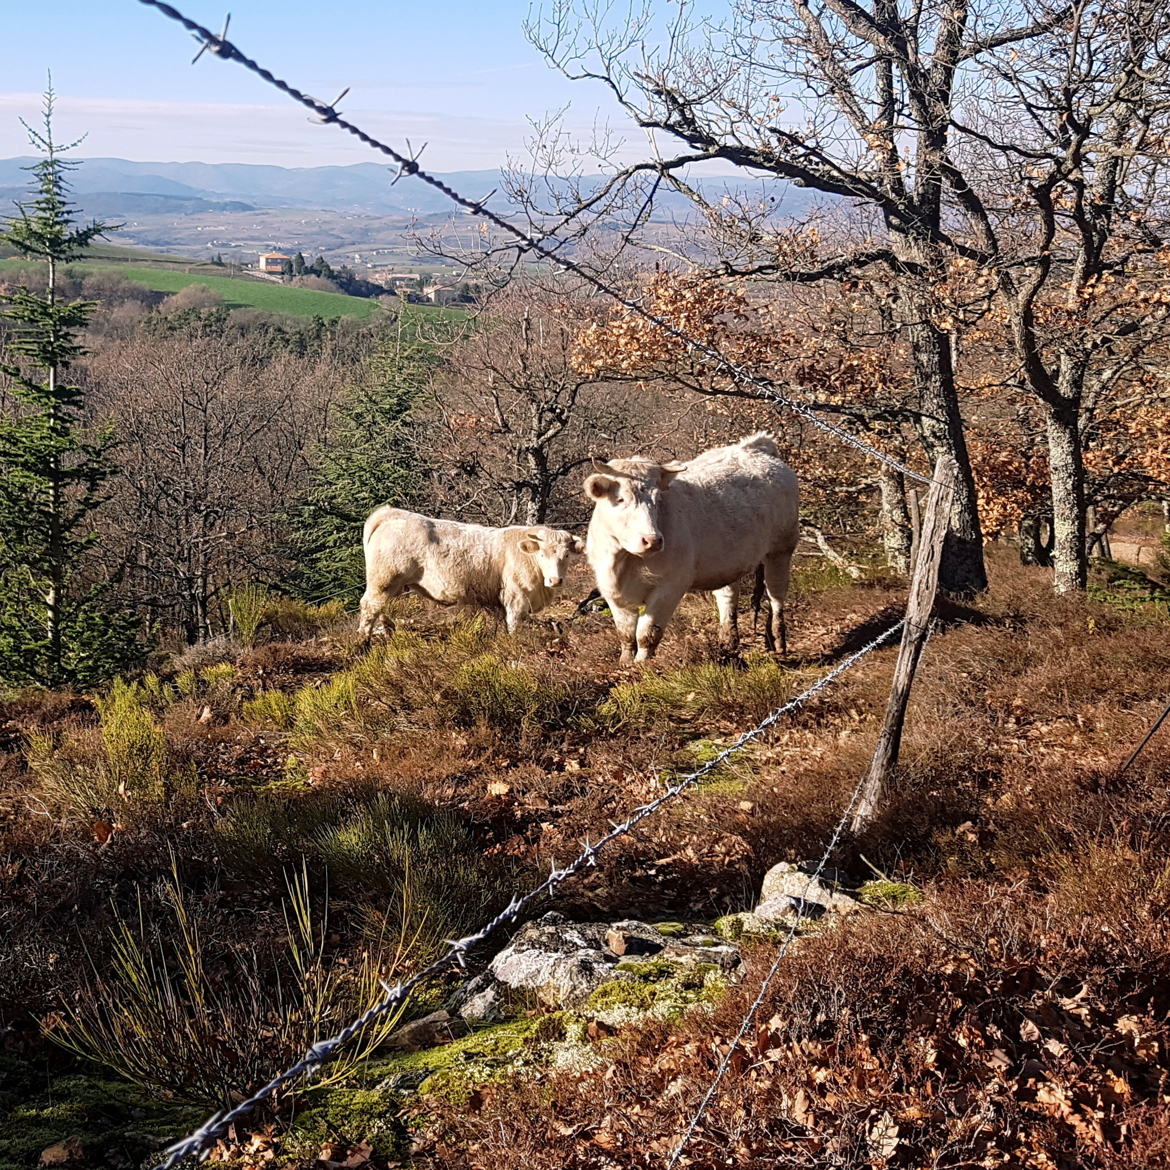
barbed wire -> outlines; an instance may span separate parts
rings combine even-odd
[[[689,352],[697,352],[714,361],[717,369],[741,387],[750,388],[754,396],[790,410],[809,423],[859,451],[882,462],[907,478],[926,484],[931,480],[833,423],[819,417],[813,409],[780,392],[774,382],[753,374],[724,354],[716,345],[693,338],[685,331],[613,287],[592,272],[557,252],[558,245],[565,243],[554,235],[535,237],[485,206],[492,193],[478,200],[468,198],[419,166],[416,159],[375,138],[342,116],[334,107],[349,92],[347,88],[332,104],[324,103],[281,79],[226,39],[227,23],[221,35],[192,20],[164,0],[138,0],[176,22],[195,36],[202,46],[195,60],[205,51],[236,62],[315,114],[322,124],[335,125],[399,164],[399,177],[412,176],[424,182],[473,215],[484,218],[518,242],[520,252],[534,252],[560,268],[572,274],[684,344]]]
[[[165,1157],[153,1170],[169,1170],[185,1158],[199,1156],[230,1127],[286,1085],[326,1062],[334,1053],[374,1021],[401,1006],[418,986],[456,965],[464,967],[466,955],[504,925],[515,920],[569,878],[596,863],[597,855],[720,767],[784,717],[804,705],[901,630],[906,621],[904,617],[841,662],[798,695],[779,706],[708,761],[667,788],[662,795],[634,809],[624,822],[611,824],[611,830],[595,842],[586,841],[578,856],[562,868],[553,868],[546,879],[527,894],[512,900],[509,905],[476,932],[449,942],[446,952],[409,978],[394,985],[383,983],[384,996],[353,1022],[333,1036],[313,1044],[304,1056],[232,1109],[212,1116],[203,1125],[165,1150]],[[842,829],[839,825],[830,848],[834,847]]]
[[[733,757],[787,714],[799,708],[903,628],[904,617],[788,702],[783,704],[707,762],[668,787],[659,798],[640,806],[593,844],[586,840],[582,852],[563,868],[553,868],[544,882],[511,903],[475,933],[449,942],[447,951],[409,978],[392,986],[383,982],[384,996],[342,1031],[311,1046],[304,1056],[228,1112],[213,1115],[198,1129],[166,1149],[166,1157],[153,1170],[169,1170],[185,1158],[201,1156],[231,1126],[291,1082],[319,1067],[371,1023],[401,1006],[418,986],[456,965],[463,966],[468,952],[553,892],[567,879],[595,863],[598,854]],[[716,370],[759,399],[788,410],[847,445],[917,482],[930,484],[931,480],[838,426],[819,417],[810,407],[783,394],[772,380],[755,375],[724,354],[717,346],[697,339],[557,251],[566,242],[549,236],[532,236],[485,205],[490,195],[472,201],[420,167],[416,159],[377,139],[343,117],[335,108],[349,90],[327,105],[273,74],[226,39],[227,23],[218,35],[163,0],[138,0],[188,29],[201,45],[196,61],[205,51],[236,62],[312,112],[322,124],[334,124],[399,165],[399,177],[415,176],[473,215],[487,220],[516,242],[519,253],[532,252],[579,279],[715,364]],[[737,1051],[798,931],[798,914],[714,1079],[669,1161],[667,1170],[673,1170],[726,1076],[733,1055]],[[860,779],[821,859],[805,884],[805,896],[824,870],[841,837],[864,784]]]

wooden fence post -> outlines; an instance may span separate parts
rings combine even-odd
[[[852,832],[857,833],[867,825],[883,801],[888,780],[897,764],[906,712],[915,674],[928,631],[934,605],[945,538],[948,532],[950,505],[958,471],[954,457],[943,455],[936,462],[925,506],[913,566],[904,628],[883,724],[851,825]]]

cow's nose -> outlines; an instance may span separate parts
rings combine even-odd
[[[663,538],[659,535],[655,534],[653,535],[645,535],[641,537],[641,543],[644,549],[649,552],[659,551],[663,545]]]
[[[561,583],[563,579],[559,576],[552,576],[547,579],[547,585],[550,587],[558,587]]]

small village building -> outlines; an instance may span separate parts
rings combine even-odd
[[[257,267],[260,272],[278,275],[282,273],[285,262],[291,260],[291,256],[278,252],[259,253]]]
[[[459,301],[460,295],[457,289],[452,286],[433,286],[425,290],[424,294],[429,301],[437,305],[449,305]]]

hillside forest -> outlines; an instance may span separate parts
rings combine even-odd
[[[245,1098],[563,863],[901,617],[926,494],[918,482],[808,421],[822,419],[922,476],[945,454],[959,466],[938,602],[891,790],[867,826],[832,836],[878,736],[896,650],[880,648],[566,883],[531,922],[510,927],[208,1144],[210,1167],[597,1170],[667,1167],[788,930],[752,912],[778,865],[804,866],[832,841],[833,913],[791,912],[792,944],[678,1164],[693,1167],[1023,1167],[1052,1170],[1170,1167],[1170,759],[1166,726],[1128,760],[1165,707],[1170,666],[1170,241],[1164,185],[1170,109],[1170,14],[1147,0],[1102,0],[987,28],[952,7],[835,3],[750,5],[716,37],[678,24],[649,67],[597,11],[534,20],[528,32],[555,68],[610,84],[633,120],[679,150],[586,184],[539,179],[566,171],[551,129],[530,175],[511,174],[508,198],[547,234],[572,237],[578,274],[520,259],[487,227],[458,258],[480,303],[452,314],[375,301],[363,315],[310,316],[232,305],[198,281],[168,293],[86,260],[118,227],[88,219],[69,192],[76,161],[53,137],[51,94],[0,276],[0,1169],[156,1166],[171,1143]],[[783,654],[766,649],[746,584],[738,652],[720,644],[710,595],[685,598],[653,663],[620,665],[614,627],[579,556],[553,605],[509,633],[488,613],[399,597],[371,643],[358,635],[363,521],[380,504],[485,526],[550,525],[584,536],[592,506],[582,486],[598,461],[640,454],[680,462],[767,430],[801,482],[800,525]],[[613,976],[578,993],[517,984],[481,1017],[456,1009],[509,942],[587,928],[605,941]],[[754,196],[710,202],[686,177],[696,159],[716,159],[824,194],[795,218]],[[796,130],[776,128],[778,78],[814,78],[822,112]],[[639,234],[657,185],[692,205],[676,239]]]

